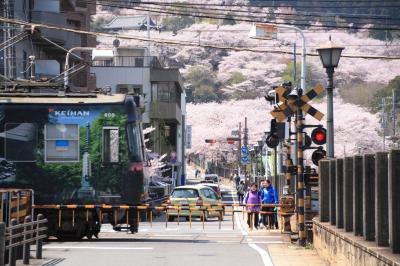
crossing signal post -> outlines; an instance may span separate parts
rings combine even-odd
[[[318,85],[311,90],[303,94],[303,88],[292,88],[291,84],[287,83],[279,86],[274,89],[279,101],[271,113],[271,114],[278,122],[284,122],[289,117],[295,115],[297,154],[297,213],[298,217],[299,239],[298,241],[300,245],[304,246],[306,241],[305,226],[305,204],[304,200],[305,194],[303,152],[307,149],[317,149],[315,152],[314,159],[317,160],[324,154],[322,148],[310,147],[314,141],[319,146],[326,138],[321,130],[314,130],[311,137],[311,142],[309,136],[303,133],[306,127],[316,127],[314,126],[308,126],[303,124],[304,118],[303,112],[308,114],[319,120],[323,119],[323,114],[308,103],[309,102],[324,91],[322,86]],[[274,144],[272,135],[269,142]],[[317,128],[322,128],[321,126],[317,126]]]

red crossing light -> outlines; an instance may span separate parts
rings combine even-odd
[[[208,143],[213,144],[217,143],[217,140],[215,139],[205,139],[205,143]]]
[[[312,131],[311,138],[314,143],[318,145],[322,145],[326,143],[326,129],[321,127],[317,127]]]

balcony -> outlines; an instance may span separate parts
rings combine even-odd
[[[92,63],[92,67],[131,67],[144,68],[142,67],[151,68],[161,68],[162,66],[160,62],[157,57],[153,56],[115,56],[109,59],[93,60]]]
[[[157,119],[162,119],[166,120],[175,121],[174,120],[181,124],[182,120],[182,114],[181,110],[177,104],[176,103],[158,102],[152,102],[150,106],[150,118]]]

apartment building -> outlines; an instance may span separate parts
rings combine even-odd
[[[169,167],[175,171],[166,172],[167,175],[175,177],[177,185],[184,183],[185,173],[185,157],[184,153],[185,125],[185,109],[186,103],[182,77],[178,68],[168,68],[164,67],[157,57],[149,55],[148,49],[143,47],[122,47],[114,46],[114,48],[93,50],[92,57],[91,73],[95,76],[97,88],[110,88],[112,93],[126,93],[142,95],[144,104],[144,110],[142,118],[144,125],[154,127],[155,131],[151,133],[150,140],[147,146],[154,152],[161,155],[167,154],[167,160]]]
[[[90,46],[94,47],[96,44],[96,37],[58,30],[48,29],[40,29],[37,34],[29,36],[0,52],[0,73],[11,79],[24,78],[29,78],[29,57],[34,56],[36,65],[35,78],[40,79],[51,78],[60,74],[64,69],[64,64],[66,53],[67,52],[59,47],[69,50],[73,47],[85,47]],[[95,4],[87,4],[86,2],[77,0],[1,0],[0,7],[2,11],[2,16],[13,19],[37,23],[53,25],[82,30],[90,30],[90,16],[96,13],[96,9]],[[77,74],[72,80],[72,89],[86,91],[94,87],[94,81],[89,74],[89,68],[87,68]],[[0,43],[18,35],[23,31],[20,26],[6,23],[0,24]],[[84,54],[79,55],[85,58],[88,56]]]

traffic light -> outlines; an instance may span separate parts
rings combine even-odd
[[[269,148],[275,148],[277,147],[279,143],[279,139],[277,135],[275,134],[270,134],[266,139],[266,143]]]
[[[217,143],[217,140],[215,139],[205,139],[205,143],[208,143],[213,144]]]
[[[327,137],[326,136],[326,129],[322,127],[316,127],[312,132],[311,137],[312,140],[315,144],[320,145],[324,145],[326,142]]]
[[[318,164],[319,160],[320,160],[326,157],[326,152],[322,147],[318,147],[318,149],[317,149],[312,153],[312,157],[311,158],[313,163],[318,166]]]
[[[272,119],[271,121],[270,128],[270,133],[266,139],[266,143],[269,148],[275,148],[278,146],[279,142],[279,137],[277,133],[277,124],[276,119]]]

